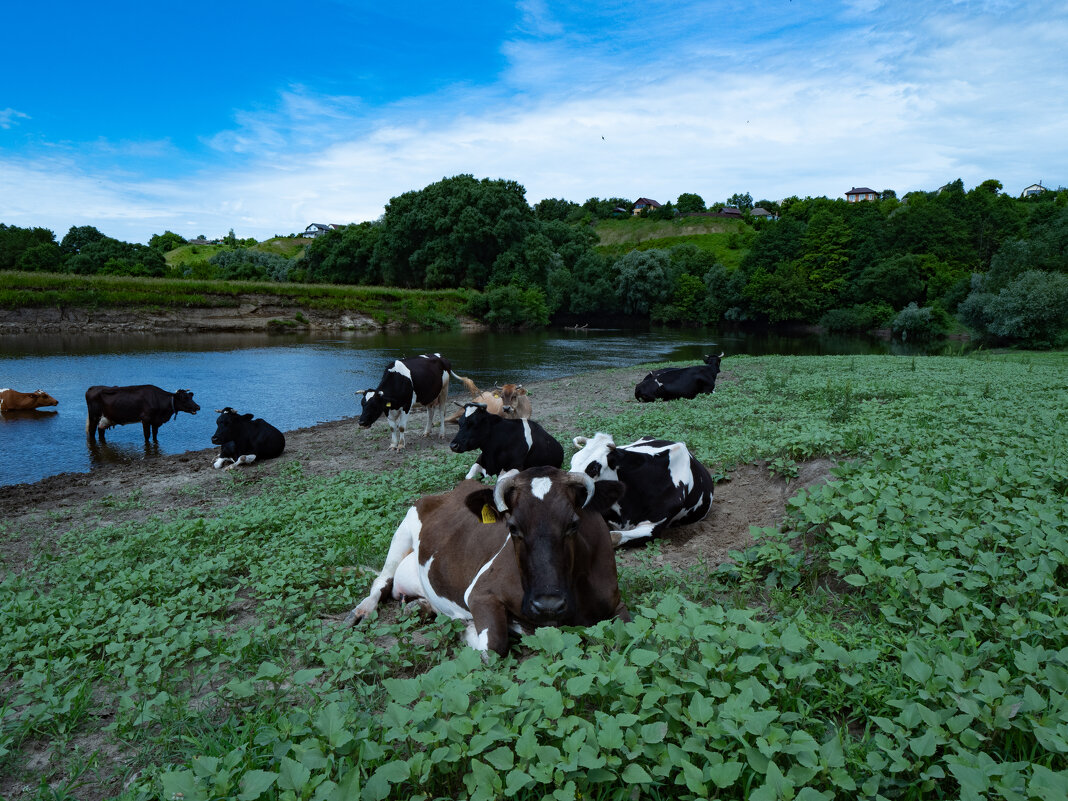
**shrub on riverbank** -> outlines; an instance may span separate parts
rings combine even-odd
[[[524,640],[525,653],[483,663],[460,644],[459,624],[402,622],[343,632],[322,618],[350,608],[371,582],[351,565],[380,565],[394,527],[413,496],[448,488],[469,460],[444,451],[387,471],[309,478],[296,463],[256,493],[237,475],[219,486],[232,502],[218,514],[157,512],[149,521],[71,530],[26,572],[0,582],[0,672],[12,678],[0,716],[0,769],[22,770],[29,751],[50,747],[64,765],[52,786],[73,789],[88,757],[75,746],[102,721],[123,759],[132,781],[123,798],[380,798],[423,793],[431,797],[605,797],[740,798],[927,797],[1063,798],[1068,710],[1068,600],[1063,579],[1068,566],[1068,421],[1062,401],[1068,365],[1065,354],[982,355],[963,358],[845,357],[735,357],[716,394],[686,402],[631,405],[621,415],[585,410],[580,433],[611,430],[619,442],[646,435],[680,438],[717,473],[762,458],[786,476],[796,461],[828,455],[840,458],[835,482],[792,498],[784,526],[755,530],[756,544],[726,563],[680,575],[650,560],[621,574],[622,590],[636,620],[581,631],[545,629]]]

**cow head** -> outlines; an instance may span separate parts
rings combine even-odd
[[[718,373],[720,369],[720,362],[724,355],[722,351],[719,355],[707,354],[703,359],[704,363],[713,367],[715,372]]]
[[[500,398],[502,403],[502,411],[507,415],[514,415],[519,397],[528,394],[521,384],[510,384],[512,383],[501,386],[496,384],[494,394]]]
[[[185,389],[177,389],[173,396],[174,408],[175,413],[180,412],[186,412],[194,415],[200,410],[200,406],[193,400],[193,392]]]
[[[221,410],[218,418],[216,431],[211,438],[211,442],[216,445],[222,445],[236,440],[244,426],[253,419],[253,415],[249,413],[241,415],[229,406]]]
[[[465,415],[459,419],[459,429],[455,437],[450,444],[450,449],[457,453],[463,453],[481,447],[494,421],[502,419],[489,413],[486,404],[481,403],[469,402],[463,405]]]
[[[58,401],[42,389],[38,389],[31,393],[33,400],[34,407],[50,406],[54,406],[58,405]]]
[[[385,399],[383,390],[376,389],[370,389],[355,393],[361,398],[361,412],[358,422],[360,428],[369,428],[374,422],[387,413],[390,405]]]
[[[617,501],[625,489],[619,482],[594,482],[588,476],[566,472],[552,467],[534,467],[521,472],[514,470],[503,473],[494,487],[468,496],[468,506],[473,513],[480,514],[484,502],[492,495],[493,505],[504,521],[513,542],[523,590],[522,613],[528,619],[540,624],[550,624],[567,616],[574,607],[573,578],[580,527],[584,524],[604,527],[605,537],[608,531],[600,514]]]
[[[635,388],[635,398],[640,402],[650,402],[655,400],[659,397],[660,385],[655,376],[650,372]]]

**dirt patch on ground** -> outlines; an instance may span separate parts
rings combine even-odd
[[[131,463],[100,464],[89,473],[66,473],[29,484],[0,487],[0,519],[4,520],[7,536],[0,537],[0,568],[20,572],[28,566],[37,550],[48,547],[49,541],[74,527],[89,522],[111,525],[185,509],[209,516],[229,499],[214,489],[227,476],[210,466],[217,450],[210,448]],[[717,486],[711,514],[701,523],[669,531],[661,540],[659,560],[682,568],[702,561],[712,566],[726,560],[729,550],[745,548],[750,542],[750,526],[774,526],[781,520],[787,499],[804,487],[826,479],[831,462],[819,461],[804,466],[792,481],[771,474],[763,464],[741,466]],[[347,470],[387,471],[401,467],[412,456],[446,447],[438,436],[423,437],[424,411],[413,413],[405,451],[388,451],[388,429],[383,421],[366,430],[359,429],[354,417],[286,432],[286,449],[281,457],[240,469],[250,495],[295,460],[308,475],[330,475]],[[644,377],[646,371],[625,369],[591,373],[529,385],[534,408],[534,418],[564,443],[568,460],[573,436],[595,434],[584,421],[592,414],[608,415],[628,407],[651,409],[653,404],[638,404],[633,397],[633,386]],[[631,563],[640,549],[620,550],[621,565]],[[733,380],[728,370],[717,379],[721,383]],[[465,398],[454,390],[453,399],[460,402]],[[686,440],[687,431],[679,431],[676,438]],[[456,428],[448,426],[449,438]]]

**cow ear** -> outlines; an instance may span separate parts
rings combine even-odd
[[[606,463],[609,469],[617,470],[622,460],[621,452],[615,446],[610,444],[606,454]]]
[[[598,513],[602,513],[612,507],[623,495],[625,491],[625,486],[622,482],[609,480],[601,480],[594,483],[595,491],[593,496],[586,505],[586,508]]]
[[[501,519],[501,514],[495,509],[493,488],[488,487],[469,494],[465,499],[465,504],[470,513],[485,523],[496,522]]]
[[[241,418],[245,420],[250,421],[252,420],[254,415],[251,413],[248,413],[241,415]]]

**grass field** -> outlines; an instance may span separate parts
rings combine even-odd
[[[714,255],[719,262],[730,269],[737,267],[747,251],[747,238],[752,235],[752,229],[741,221],[725,219],[688,217],[675,220],[650,220],[646,219],[606,220],[599,223],[596,229],[599,238],[598,251],[608,256],[617,257],[632,250],[667,249],[684,244],[691,244]]]
[[[0,308],[47,307],[128,307],[151,308],[182,307],[236,307],[249,295],[272,295],[279,304],[310,309],[356,309],[370,315],[388,314],[395,319],[427,320],[439,325],[447,321],[454,323],[464,302],[463,295],[456,290],[412,290],[393,288],[316,284],[152,278],[117,276],[81,276],[63,273],[5,272],[0,290]]]
[[[211,256],[227,247],[222,245],[185,245],[166,252],[165,257],[168,266],[180,266],[192,263],[209,260]],[[254,245],[248,249],[278,254],[291,258],[302,256],[305,248],[311,240],[300,238],[277,237]]]
[[[66,770],[32,798],[73,798],[103,760],[74,746],[103,725],[108,752],[124,754],[125,799],[640,798],[818,799],[861,798],[1064,799],[1068,786],[1068,354],[978,353],[964,357],[736,357],[716,394],[603,417],[594,409],[582,424],[624,440],[646,434],[681,439],[717,474],[758,459],[788,477],[801,460],[830,455],[840,461],[833,481],[791,499],[783,526],[756,530],[758,544],[726,563],[679,574],[657,564],[655,543],[644,566],[622,572],[621,588],[635,619],[582,630],[543,629],[524,640],[523,657],[481,659],[462,645],[457,624],[377,623],[349,633],[324,624],[323,614],[348,609],[370,582],[351,566],[380,564],[393,529],[412,496],[445,489],[470,460],[445,452],[390,472],[304,476],[298,465],[256,495],[235,476],[229,505],[218,515],[147,510],[141,522],[87,524],[37,553],[31,569],[0,581],[0,772],[24,768],[25,749],[44,743],[65,754]]]

